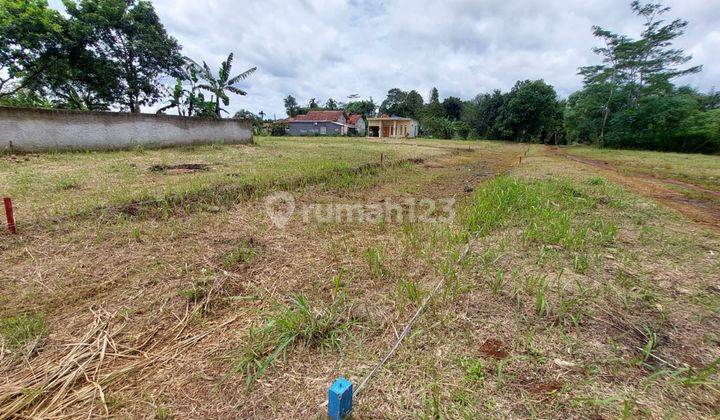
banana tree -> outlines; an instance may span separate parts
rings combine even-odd
[[[257,67],[254,67],[232,77],[230,76],[232,67],[233,53],[230,53],[226,61],[222,62],[217,77],[213,73],[209,66],[204,62],[199,74],[202,79],[207,83],[197,85],[200,88],[209,91],[215,96],[215,113],[217,118],[221,117],[221,100],[223,105],[228,106],[230,101],[228,96],[228,92],[244,96],[248,93],[240,88],[236,85],[256,71]]]

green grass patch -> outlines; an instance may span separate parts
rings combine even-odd
[[[23,314],[4,318],[0,318],[0,335],[5,345],[12,351],[17,351],[22,349],[31,342],[38,340],[44,336],[46,332],[46,327],[44,318],[38,314]]]
[[[223,255],[222,260],[222,265],[226,268],[232,268],[240,264],[247,264],[251,262],[256,253],[256,247],[252,239],[242,239],[234,248]]]
[[[559,249],[573,254],[571,258],[574,271],[582,273],[587,271],[591,261],[588,253],[613,242],[618,230],[618,222],[610,216],[601,212],[601,203],[609,203],[608,193],[612,196],[611,188],[601,183],[593,182],[583,187],[568,180],[554,179],[528,181],[507,176],[503,176],[492,180],[476,191],[469,206],[461,213],[461,223],[468,232],[483,237],[502,229],[517,229],[525,245],[539,245],[541,250],[540,260],[552,259]]]
[[[246,344],[239,350],[238,355],[232,357],[232,367],[222,380],[226,380],[238,374],[244,374],[247,386],[250,386],[280,359],[286,358],[287,353],[295,346],[304,346],[322,349],[339,349],[343,340],[348,334],[351,327],[355,322],[348,316],[349,310],[346,306],[344,299],[338,298],[330,306],[315,306],[303,295],[291,295],[289,304],[277,306],[274,314],[268,317],[260,327],[252,326]]]

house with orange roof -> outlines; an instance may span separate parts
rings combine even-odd
[[[359,135],[365,135],[366,129],[366,124],[365,117],[361,114],[353,114],[348,116],[348,123],[351,127],[351,133],[354,128],[355,133]]]

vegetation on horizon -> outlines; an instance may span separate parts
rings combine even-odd
[[[673,79],[700,71],[702,66],[683,67],[692,58],[673,44],[684,32],[689,22],[681,19],[665,20],[670,8],[657,3],[641,3],[636,0],[631,3],[632,12],[643,20],[643,29],[637,39],[595,25],[592,32],[605,45],[592,50],[601,57],[601,64],[581,67],[578,74],[583,77],[583,88],[564,99],[559,99],[555,88],[542,80],[520,80],[507,92],[480,93],[469,101],[452,96],[441,100],[437,88],[433,88],[426,103],[419,91],[391,88],[379,106],[372,98],[362,99],[356,94],[348,96],[348,103],[329,98],[323,103],[314,97],[303,107],[292,94],[283,99],[286,112],[291,117],[313,110],[343,110],[350,114],[375,115],[379,113],[414,118],[420,122],[422,134],[436,138],[480,138],[556,144],[585,143],[602,147],[647,149],[667,151],[713,153],[720,151],[720,94],[714,91],[704,94],[690,87],[673,85]],[[97,110],[117,109],[139,112],[141,108],[165,102],[158,112],[176,109],[179,115],[220,117],[230,100],[228,93],[245,94],[239,83],[255,71],[254,67],[231,78],[232,54],[222,63],[216,75],[204,61],[201,65],[181,55],[181,46],[164,28],[151,2],[147,0],[65,0],[66,15],[49,7],[46,0],[0,0],[0,105]],[[235,117],[253,119],[258,127],[265,121],[264,113],[255,114],[242,108]],[[174,87],[163,84],[165,79],[175,79]]]
[[[467,101],[451,96],[440,100],[437,88],[432,88],[427,104],[416,90],[405,91],[395,88],[389,90],[386,98],[378,107],[372,100],[351,102],[338,105],[347,112],[368,115],[387,114],[418,119],[424,135],[436,138],[480,138],[556,144],[584,143],[605,147],[703,153],[717,153],[720,149],[720,93],[713,91],[703,94],[688,86],[677,87],[671,82],[675,78],[700,71],[702,66],[680,68],[692,58],[682,50],[673,47],[673,42],[685,32],[688,22],[679,18],[667,23],[662,18],[671,9],[655,3],[644,4],[634,0],[631,4],[632,12],[644,20],[640,39],[635,39],[595,26],[593,34],[604,42],[605,47],[592,49],[603,59],[601,64],[581,67],[578,74],[583,77],[583,88],[566,99],[559,99],[554,87],[541,80],[519,80],[507,94],[497,89],[490,93],[482,93]],[[284,99],[288,116],[306,113],[309,109],[319,109],[314,98],[307,107],[300,106],[292,95]]]

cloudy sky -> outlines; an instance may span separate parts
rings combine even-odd
[[[466,99],[497,88],[508,90],[516,80],[541,78],[555,86],[563,98],[581,86],[576,67],[598,62],[590,49],[598,43],[591,35],[591,26],[595,24],[630,35],[637,35],[642,22],[629,11],[629,0],[339,0],[153,0],[154,5],[169,33],[180,41],[185,55],[215,67],[231,52],[235,52],[235,69],[237,73],[255,65],[259,70],[243,84],[249,96],[233,97],[229,110],[244,109],[284,117],[283,97],[291,93],[302,105],[314,97],[322,104],[329,96],[343,102],[352,93],[381,102],[389,88],[416,89],[427,99],[430,89],[437,85],[441,97],[453,95]],[[702,73],[685,78],[681,81],[706,91],[720,84],[720,6],[716,0],[672,0],[665,3],[672,7],[669,17],[681,17],[689,21],[689,28],[678,44],[694,56],[693,63],[705,65]]]

